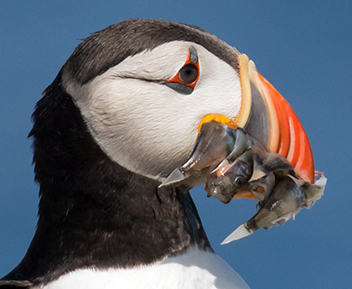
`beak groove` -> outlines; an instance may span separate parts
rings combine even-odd
[[[240,76],[242,92],[242,106],[239,114],[234,122],[240,127],[244,127],[247,132],[263,142],[270,151],[277,152],[288,160],[300,178],[312,184],[315,182],[314,160],[310,144],[306,133],[301,123],[293,109],[277,90],[257,71],[254,62],[248,59],[247,55],[243,54],[239,57],[240,71]],[[265,108],[257,103],[260,97],[264,102]],[[262,132],[263,130],[268,132]]]

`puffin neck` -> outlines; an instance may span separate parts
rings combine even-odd
[[[39,218],[36,232],[31,244],[23,260],[12,272],[5,276],[4,280],[28,280],[38,284],[47,283],[70,271],[81,268],[94,267],[99,269],[110,268],[126,268],[155,262],[168,256],[180,254],[193,245],[205,250],[211,248],[196,209],[187,189],[177,188],[165,188],[158,190],[159,182],[127,170],[111,160],[95,142],[89,133],[79,110],[74,104],[71,97],[61,87],[61,72],[56,79],[44,92],[44,96],[38,103],[33,116],[34,125],[30,134],[34,139],[33,145],[36,181],[40,184]]]

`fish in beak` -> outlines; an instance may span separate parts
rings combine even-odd
[[[281,95],[257,70],[253,61],[249,60],[248,55],[240,54],[238,62],[241,87],[242,91],[241,108],[235,119],[230,119],[224,115],[214,114],[206,115],[199,124],[198,136],[192,155],[185,164],[173,171],[161,186],[187,181],[190,188],[205,182],[204,172],[211,172],[210,167],[214,169],[224,158],[224,154],[228,154],[231,145],[233,149],[227,159],[234,160],[254,144],[248,143],[257,140],[260,145],[256,144],[256,148],[263,145],[265,150],[277,153],[286,159],[300,178],[313,185],[315,171],[312,150],[306,133],[296,114],[288,103]],[[259,199],[256,195],[246,190],[242,190],[233,197],[242,198]],[[229,129],[215,132],[219,127],[211,125],[202,130],[203,125],[211,122],[216,122],[222,124],[226,124]],[[251,138],[239,136],[240,132],[234,133],[229,131],[235,130],[239,131],[240,127]]]
[[[326,183],[326,179],[321,171],[316,173],[316,182],[312,185],[306,182],[288,174],[274,177],[272,180],[267,180],[264,182],[273,184],[273,189],[268,190],[264,200],[258,203],[258,212],[249,220],[242,224],[227,237],[221,244],[223,245],[250,235],[260,228],[268,229],[276,225],[281,225],[291,219],[294,219],[302,208],[310,209],[316,201],[320,199],[323,195]]]
[[[260,200],[257,206],[258,211],[252,218],[240,226],[224,240],[223,244],[248,236],[261,227],[266,229],[276,225],[280,225],[292,218],[303,208],[310,208],[323,194],[326,183],[323,173],[315,172],[312,150],[306,133],[296,114],[287,102],[269,82],[257,72],[255,64],[243,53],[239,58],[240,78],[242,92],[241,107],[239,113],[235,119],[230,119],[223,115],[210,114],[203,118],[199,126],[199,133],[192,155],[185,164],[174,170],[161,186],[179,183],[186,184],[191,188],[199,184],[207,182],[205,188],[209,196],[215,197],[224,203],[228,203],[235,198],[247,198]]]
[[[250,135],[264,143],[269,151],[276,152],[288,160],[299,177],[305,181],[313,184],[315,180],[315,176],[314,161],[311,147],[306,133],[299,119],[289,104],[281,95],[256,69],[254,62],[250,60],[244,53],[239,58],[240,77],[242,92],[242,104],[240,113],[234,121],[237,126],[242,127]]]

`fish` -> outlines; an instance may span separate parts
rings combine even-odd
[[[316,201],[320,199],[323,195],[326,183],[326,178],[322,172],[316,172],[316,181],[313,185],[289,174],[284,174],[275,179],[273,188],[267,192],[269,192],[264,200],[258,203],[258,211],[253,217],[246,222],[242,224],[227,237],[221,244],[227,244],[231,242],[248,236],[252,234],[261,227],[268,229],[276,225],[281,225],[291,219],[294,219],[302,208],[310,209]]]
[[[270,151],[257,139],[248,134],[245,130],[239,127],[234,128],[222,123],[211,121],[201,126],[194,148],[187,161],[182,165],[178,167],[161,183],[159,187],[171,185],[186,185],[189,189],[205,183],[208,197],[215,197],[226,204],[237,198],[245,197],[259,200],[257,207],[258,211],[251,219],[241,225],[226,238],[221,244],[226,244],[250,235],[260,228],[268,229],[275,225],[281,225],[296,216],[302,208],[310,208],[323,194],[326,183],[326,178],[322,172],[316,172],[316,179],[313,185],[298,176],[289,161],[278,153]]]
[[[219,123],[215,121],[211,121],[203,124],[197,137],[192,153],[186,162],[182,165],[178,167],[160,184],[159,188],[163,187],[163,186],[184,184],[191,188],[206,182],[207,175],[229,155],[230,155],[238,146],[242,153],[245,149],[242,143],[240,146],[236,145],[237,140],[241,141],[241,137],[236,136],[240,134],[235,130],[230,128],[225,124]]]
[[[230,200],[230,192],[226,194],[226,188],[231,189],[231,195],[235,194],[237,190],[248,181],[252,174],[253,170],[253,159],[263,158],[266,152],[265,146],[258,141],[247,134],[242,128],[238,127],[234,129],[225,124],[214,121],[211,121],[202,125],[192,152],[187,161],[182,165],[178,167],[160,184],[159,188],[168,185],[176,185],[184,184],[191,188],[206,182],[209,186],[208,196],[215,196],[227,204]],[[220,192],[217,195],[216,191]]]
[[[253,151],[250,149],[248,149],[231,163],[226,159],[214,170],[210,173],[207,179],[207,185],[205,189],[208,197],[216,197],[221,201],[226,204],[230,202],[233,198],[239,189],[240,189],[247,184],[251,177],[253,172]]]
[[[207,182],[205,189],[208,193],[208,197],[215,197],[227,205],[233,198],[243,197],[246,193],[248,198],[258,199],[261,200],[264,198],[262,189],[256,190],[253,185],[253,181],[261,178],[266,175],[275,168],[283,167],[287,171],[287,159],[285,163],[282,156],[277,163],[276,158],[271,158],[272,153],[267,151],[264,145],[256,139],[245,133],[243,129],[239,128],[237,130],[237,135],[241,135],[240,141],[236,142],[236,146],[232,152],[208,175]],[[246,149],[244,153],[242,149]],[[291,165],[288,169],[292,169]]]

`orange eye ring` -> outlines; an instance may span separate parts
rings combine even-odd
[[[190,51],[186,61],[183,66],[173,78],[168,81],[168,83],[176,83],[189,88],[193,90],[198,81],[199,77],[199,65],[197,53],[194,47],[190,47]]]

